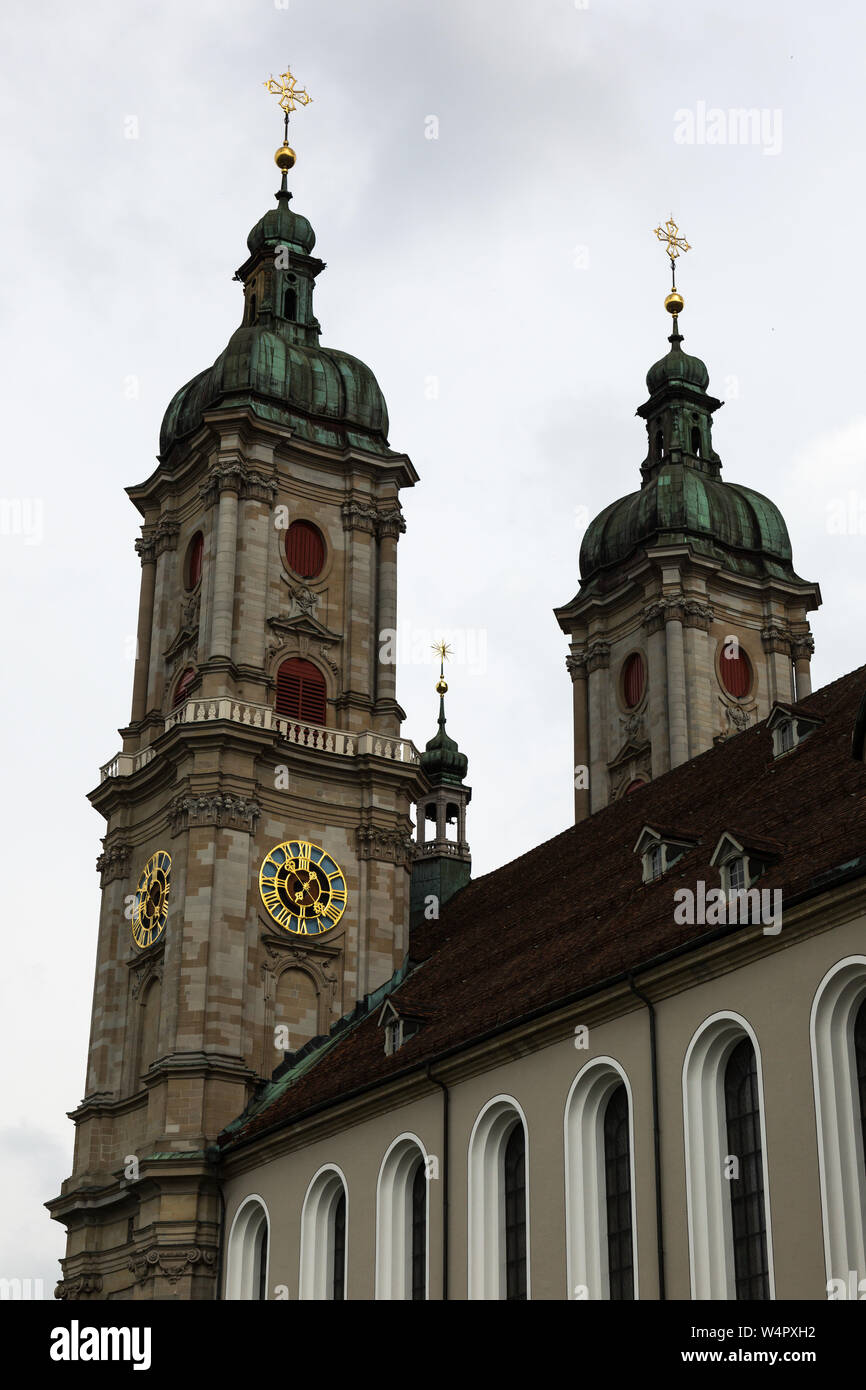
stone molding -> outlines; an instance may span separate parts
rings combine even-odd
[[[222,793],[212,793],[195,796],[184,796],[175,798],[168,808],[172,837],[190,828],[208,826],[239,829],[252,834],[261,811],[260,805],[255,799]]]
[[[100,886],[104,888],[117,878],[124,878],[128,875],[131,859],[131,845],[125,840],[116,840],[110,845],[106,845],[106,837],[102,839],[103,850],[96,860],[96,868],[101,877]]]
[[[144,1252],[137,1252],[129,1259],[128,1268],[140,1283],[150,1277],[160,1276],[167,1279],[170,1284],[174,1285],[186,1274],[192,1271],[197,1264],[202,1263],[208,1271],[215,1265],[216,1258],[214,1250],[195,1247],[176,1249],[168,1247],[152,1247]]]
[[[138,954],[128,962],[131,976],[131,997],[136,1000],[141,994],[145,986],[154,978],[161,983],[163,978],[165,935],[163,934],[159,941],[143,953]]]

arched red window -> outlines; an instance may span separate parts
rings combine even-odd
[[[301,658],[292,658],[282,663],[277,674],[276,710],[279,714],[308,723],[324,725],[326,717],[326,684],[323,676],[313,664]]]
[[[184,671],[176,687],[173,700],[173,708],[177,708],[186,699],[189,690],[196,678],[196,673],[195,669],[190,667]]]
[[[203,534],[199,530],[192,538],[187,549],[186,564],[186,589],[191,590],[195,589],[201,579],[204,543]]]
[[[644,693],[645,681],[645,669],[643,657],[640,653],[632,653],[627,659],[623,667],[622,686],[624,702],[628,708],[633,708],[638,705]]]
[[[324,565],[325,553],[324,541],[321,534],[316,528],[306,521],[295,521],[288,528],[286,539],[286,555],[288,564],[292,570],[302,578],[311,579],[319,575]]]
[[[748,694],[752,685],[752,674],[750,662],[742,648],[738,646],[734,652],[729,652],[727,647],[723,648],[720,660],[720,671],[722,683],[726,691],[735,698],[740,698]]]

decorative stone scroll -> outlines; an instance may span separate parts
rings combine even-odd
[[[100,1294],[103,1288],[103,1279],[101,1275],[93,1274],[84,1274],[68,1279],[63,1279],[58,1282],[55,1288],[54,1295],[57,1300],[70,1300],[74,1301]]]
[[[152,1247],[146,1251],[134,1254],[128,1262],[128,1267],[140,1283],[151,1277],[160,1276],[166,1278],[170,1284],[174,1285],[197,1265],[201,1263],[209,1270],[215,1263],[216,1256],[214,1250],[195,1247],[176,1249],[168,1247]]]

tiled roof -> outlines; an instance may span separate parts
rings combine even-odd
[[[426,922],[411,934],[411,957],[416,964],[392,995],[401,1012],[423,1014],[426,1023],[394,1054],[386,1057],[377,1008],[348,1027],[306,1062],[301,1075],[291,1071],[268,1087],[221,1139],[222,1144],[246,1140],[375,1083],[387,1081],[538,1011],[641,967],[672,950],[714,934],[720,929],[674,923],[674,890],[704,879],[708,888],[720,882],[709,861],[723,831],[736,831],[737,839],[778,845],[781,857],[761,876],[760,887],[783,889],[783,904],[834,879],[834,870],[866,871],[866,766],[852,757],[852,732],[866,681],[865,666],[799,702],[797,708],[824,721],[790,753],[774,759],[772,737],[764,722],[739,733],[495,871],[471,882],[446,905],[438,922]],[[645,884],[634,846],[643,826],[677,826],[679,834],[697,841],[660,880]],[[753,933],[760,928],[734,926],[722,930]]]

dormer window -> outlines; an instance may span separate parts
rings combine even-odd
[[[691,848],[695,842],[674,836],[647,826],[642,831],[635,848],[635,852],[641,855],[643,867],[643,883],[649,883],[657,880]]]
[[[386,999],[379,1016],[379,1026],[384,1028],[384,1051],[387,1056],[394,1055],[421,1027],[421,1018],[401,1014],[390,1001]]]
[[[722,890],[729,898],[738,893],[747,892],[769,865],[778,859],[781,847],[771,840],[757,840],[754,836],[743,837],[738,833],[726,832],[721,836],[710,860],[710,865],[719,869]]]
[[[748,888],[749,884],[749,865],[748,856],[740,855],[731,858],[722,867],[722,877],[724,890],[728,896]]]
[[[777,704],[773,708],[767,722],[767,726],[773,736],[773,753],[776,758],[790,752],[806,739],[821,721],[817,719],[796,714],[792,708]]]

